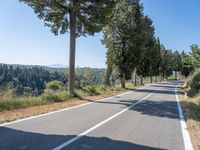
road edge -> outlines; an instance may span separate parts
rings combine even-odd
[[[116,95],[105,98],[100,99],[92,102],[88,102],[81,104],[80,104],[73,106],[57,110],[41,114],[32,116],[25,118],[20,119],[9,122],[4,123],[0,124],[0,127],[16,123],[24,121],[33,119],[41,117],[46,116],[57,113],[68,110],[73,109],[87,105],[94,103],[97,101],[102,101],[112,98],[116,96],[122,96],[127,94],[133,92],[133,91],[126,91],[126,92]],[[134,90],[135,91],[136,90],[138,90],[144,88],[144,86],[141,87]]]
[[[184,115],[183,114],[182,108],[180,102],[177,92],[177,87],[179,86],[176,86],[175,89],[175,93],[177,104],[179,116],[179,120],[181,125],[183,140],[184,140],[184,144],[185,150],[194,150],[191,140],[189,133],[187,129],[187,127]]]
[[[115,118],[123,113],[136,105],[145,100],[149,97],[151,96],[159,90],[160,88],[155,89],[157,90],[153,90],[155,91],[149,94],[143,98],[139,100],[135,103],[126,108],[119,112],[106,119],[102,121],[96,125],[81,133],[63,143],[52,149],[53,150],[60,150],[74,142],[81,138],[89,133],[93,131],[104,124]]]

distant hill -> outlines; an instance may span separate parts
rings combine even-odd
[[[68,66],[67,65],[59,64],[53,64],[46,67],[55,68],[67,68]]]
[[[49,66],[33,65],[29,65],[13,64],[6,64],[4,65],[13,66],[15,69],[16,67],[23,68],[27,68],[40,67],[46,70],[47,70],[52,73],[56,71],[58,72],[62,72],[67,73],[68,71],[68,67],[64,65],[60,64],[54,64]],[[84,72],[85,69],[89,69],[88,68],[97,72],[102,72],[106,70],[105,68],[97,68],[83,67],[79,67],[75,69],[79,69],[79,70],[81,73]],[[0,63],[1,66],[3,63]]]

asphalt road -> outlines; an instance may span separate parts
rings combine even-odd
[[[42,116],[5,125],[0,125],[0,150],[49,150],[53,149],[56,150],[60,149],[69,150],[133,150],[157,149],[184,150],[184,144],[182,134],[180,121],[179,120],[177,104],[175,94],[175,82],[166,82],[164,83],[154,84],[148,85],[138,90],[129,92],[123,95],[113,97],[81,106]]]

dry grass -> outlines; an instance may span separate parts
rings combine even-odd
[[[125,92],[125,90],[122,90],[118,91],[106,91],[99,95],[93,96],[85,96],[78,98],[72,98],[66,101],[54,103],[51,103],[43,105],[29,107],[25,108],[9,110],[2,111],[0,114],[0,123],[3,123],[12,121],[28,117],[37,115],[42,114],[53,111],[59,110],[65,108],[74,106],[88,102],[97,100],[108,97],[112,96]]]
[[[187,124],[188,130],[190,134],[193,146],[195,150],[200,150],[200,96],[199,96],[192,98],[186,97],[188,98],[184,99],[184,89],[180,89],[179,99],[180,99],[182,107],[183,107],[184,114]]]

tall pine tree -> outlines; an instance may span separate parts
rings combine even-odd
[[[106,22],[107,16],[110,12],[115,3],[115,0],[85,0],[87,1],[79,0],[25,0],[19,0],[25,3],[33,9],[37,16],[45,22],[45,25],[50,27],[52,32],[56,34],[56,35],[60,34],[64,34],[66,32],[70,32],[70,43],[69,66],[69,94],[73,95],[74,93],[75,68],[75,49],[76,37],[83,35],[92,35],[96,32],[101,31]]]

